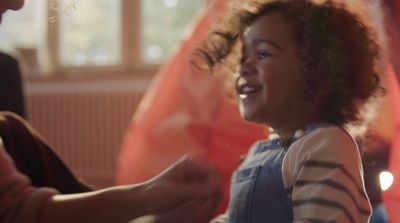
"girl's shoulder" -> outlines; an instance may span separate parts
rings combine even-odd
[[[283,163],[283,168],[285,185],[293,185],[297,176],[298,176],[300,170],[305,166],[309,167],[322,165],[323,166],[346,168],[350,174],[355,176],[358,175],[361,168],[361,156],[357,144],[351,135],[345,130],[336,126],[328,125],[330,126],[321,126],[305,133],[294,142],[293,142],[285,156]]]
[[[289,175],[295,176],[305,163],[328,163],[338,165],[345,167],[353,166],[361,166],[361,157],[358,146],[352,136],[345,130],[336,126],[328,125],[330,126],[324,126],[312,129],[312,131],[306,131],[303,136],[299,137],[290,147],[284,159],[284,169],[290,173]]]
[[[298,134],[297,138],[290,147],[294,147],[320,148],[322,149],[328,147],[336,147],[345,148],[350,147],[354,148],[354,147],[358,149],[357,145],[353,137],[344,129],[340,127],[334,125],[324,124],[319,125],[314,125],[308,126],[306,130],[302,134]]]

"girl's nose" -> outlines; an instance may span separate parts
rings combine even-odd
[[[245,59],[247,60],[243,62],[240,67],[239,72],[240,76],[246,76],[250,75],[255,74],[255,69],[252,63],[251,64],[251,60],[247,59]]]

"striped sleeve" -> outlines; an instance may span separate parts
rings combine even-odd
[[[286,156],[283,165],[283,173],[285,185],[291,197],[293,208],[294,222],[313,222],[317,223],[322,222],[359,223],[368,222],[371,211],[370,204],[364,188],[363,173],[360,155],[357,146],[352,138],[342,129],[335,127],[327,127],[318,129],[301,138],[297,142],[293,143]]]

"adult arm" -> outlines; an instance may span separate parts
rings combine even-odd
[[[1,138],[0,139],[0,222],[5,223],[16,223],[23,222],[25,223],[34,222],[39,218],[42,207],[48,198],[58,193],[56,190],[44,187],[39,189],[32,187],[29,179],[24,175],[17,171],[10,156],[6,152],[3,146]]]
[[[194,213],[193,208],[199,207],[203,208],[203,213],[210,215],[219,202],[220,194],[220,181],[215,171],[203,163],[186,157],[173,165],[158,176],[142,184],[113,187],[106,189],[90,192],[67,195],[60,195],[56,190],[49,188],[38,188],[32,187],[28,178],[17,171],[10,156],[6,153],[1,140],[0,142],[0,222],[8,223],[51,222],[73,222],[78,223],[82,222],[112,223],[125,222],[138,217],[150,214],[170,213],[160,219],[167,223],[169,219],[173,219],[188,207]],[[196,222],[196,219],[187,219],[193,216],[185,216],[185,221]]]
[[[221,196],[221,187],[218,175],[213,170],[200,161],[185,157],[166,170],[158,176],[146,182],[136,185],[120,186],[92,192],[72,195],[57,195],[50,198],[45,204],[41,222],[74,222],[78,223],[83,222],[112,223],[125,222],[146,215],[155,214],[157,222],[197,222],[210,215],[214,211],[218,204]],[[202,213],[202,216],[197,215],[194,213]]]

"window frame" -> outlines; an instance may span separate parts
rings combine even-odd
[[[41,76],[92,76],[101,76],[111,72],[121,75],[135,73],[154,74],[163,64],[148,64],[141,58],[140,45],[141,38],[139,33],[141,30],[141,14],[140,9],[141,0],[121,0],[121,37],[120,41],[121,47],[121,59],[120,64],[115,65],[95,66],[86,65],[78,67],[61,65],[59,56],[60,46],[60,24],[58,19],[54,20],[47,20],[47,36],[46,69]],[[51,8],[52,0],[47,0],[47,8],[48,18],[59,18],[59,10],[53,9]]]
[[[144,0],[118,0],[120,10],[117,15],[112,14],[119,17],[116,26],[120,33],[117,41],[120,47],[117,64],[100,65],[84,64],[80,66],[68,65],[62,63],[62,58],[60,54],[63,49],[61,44],[63,32],[61,33],[62,23],[63,19],[69,19],[62,15],[66,13],[62,4],[67,4],[68,14],[73,12],[75,5],[69,5],[79,0],[43,0],[30,6],[27,10],[31,11],[34,7],[40,7],[40,15],[36,14],[38,8],[33,11],[39,19],[41,29],[36,31],[44,33],[40,35],[38,40],[33,42],[26,47],[22,44],[22,49],[26,48],[26,51],[18,51],[18,46],[8,48],[6,47],[2,48],[5,52],[9,52],[14,54],[22,59],[24,69],[24,77],[29,80],[39,79],[61,79],[65,77],[69,78],[88,79],[93,79],[93,77],[106,76],[127,75],[143,76],[157,73],[160,67],[168,61],[168,59],[160,62],[152,62],[147,60],[143,54],[142,46],[144,43],[142,29],[142,5]],[[37,61],[31,61],[29,55],[35,51],[37,52]],[[210,0],[202,0],[205,8],[209,7]],[[29,20],[20,20],[29,26]],[[6,36],[12,40],[12,35]],[[27,59],[26,63],[23,62],[24,57]],[[29,33],[29,28],[24,29]]]

